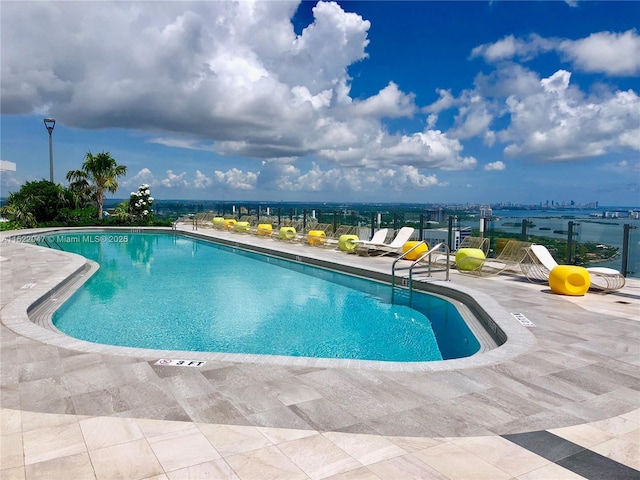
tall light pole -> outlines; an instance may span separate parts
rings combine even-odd
[[[52,133],[54,129],[56,121],[52,118],[45,118],[44,121],[45,126],[49,134],[49,148],[50,170],[50,180],[53,184],[54,180],[53,160],[52,139]]]

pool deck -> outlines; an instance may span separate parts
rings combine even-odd
[[[460,361],[438,362],[424,369],[292,360],[282,357],[264,360],[241,355],[218,357],[190,352],[187,359],[207,361],[202,367],[192,368],[155,365],[160,352],[137,351],[133,354],[70,339],[27,320],[26,310],[35,300],[51,291],[85,263],[81,257],[16,242],[0,243],[0,338],[0,479],[180,479],[184,478],[245,479],[521,479],[640,478],[640,279],[629,279],[622,291],[606,294],[590,292],[582,298],[553,295],[547,286],[531,284],[516,274],[477,279],[452,271],[450,283],[441,271],[427,281],[440,288],[451,287],[470,295],[497,315],[508,330],[510,340],[501,348]],[[301,261],[339,263],[377,275],[390,273],[392,257],[360,257],[326,249],[201,228],[197,234],[299,256]],[[536,326],[522,327],[511,314],[520,312]],[[181,226],[186,232],[194,233],[191,226]]]

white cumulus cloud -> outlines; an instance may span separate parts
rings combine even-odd
[[[352,114],[361,116],[388,117],[400,117],[412,115],[416,109],[414,102],[414,95],[410,94],[408,95],[401,92],[396,84],[391,82],[388,86],[381,90],[378,94],[360,102],[355,103],[351,111]]]
[[[485,165],[484,168],[485,171],[502,171],[506,169],[506,165],[501,161],[494,161],[496,162],[491,162]]]
[[[163,187],[170,188],[183,188],[189,186],[189,182],[185,178],[187,172],[181,172],[180,174],[176,174],[171,170],[167,170],[166,177],[159,182]]]
[[[576,87],[570,85],[570,72],[560,70],[549,77],[540,80],[540,88],[524,96],[513,95],[507,98],[506,103],[511,119],[511,125],[500,133],[501,139],[509,143],[505,148],[505,154],[510,157],[525,156],[545,160],[573,160],[599,156],[622,147],[638,148],[628,142],[640,123],[640,99],[634,91],[607,92],[603,97],[587,96]]]
[[[574,40],[570,39],[546,38],[533,34],[526,38],[518,38],[510,34],[497,42],[480,45],[472,50],[471,57],[482,57],[488,64],[517,58],[526,61],[546,52],[555,51],[572,64],[575,69],[580,71],[604,73],[611,76],[628,76],[637,75],[640,70],[640,36],[636,30],[629,30],[624,32],[611,32],[607,31],[594,33],[585,38]]]
[[[622,33],[608,32],[600,32],[592,34],[588,37],[576,41],[566,40],[560,42],[558,48],[578,69],[588,72],[601,72],[614,76],[631,76],[640,74],[640,35],[633,29]]]
[[[193,182],[194,187],[198,189],[204,189],[212,185],[214,180],[210,178],[206,176],[207,175],[203,173],[199,170],[196,170],[195,178]]]
[[[155,187],[160,185],[160,181],[157,180],[149,168],[143,168],[136,173],[133,177],[129,178],[122,182],[122,185],[129,188],[136,188],[142,184],[147,184],[151,187]]]
[[[305,157],[329,160],[338,168],[353,166],[377,169],[387,163],[452,170],[473,167],[472,158],[462,155],[462,145],[438,131],[406,132],[399,136],[388,130],[388,119],[412,116],[419,111],[412,92],[405,92],[393,81],[374,95],[352,99],[349,69],[354,63],[366,60],[370,22],[332,2],[318,2],[313,8],[313,21],[297,35],[291,22],[299,1],[232,1],[208,2],[5,2],[1,16],[2,40],[1,98],[4,114],[54,113],[61,123],[84,129],[119,128],[137,130],[149,136],[149,142],[176,148],[211,151],[217,154],[268,160]],[[160,182],[168,186],[187,180],[168,176]],[[56,26],[55,42],[48,39],[51,24]],[[109,32],[107,41],[95,32]],[[248,179],[237,184],[245,186],[254,184]]]
[[[224,185],[229,188],[241,190],[251,190],[255,189],[258,174],[251,172],[245,172],[237,168],[233,168],[225,172],[218,170],[215,171],[213,175],[213,181],[215,184]]]
[[[572,73],[562,69],[545,78],[540,78],[537,73],[519,65],[508,63],[500,66],[490,74],[481,74],[476,77],[475,88],[462,91],[458,97],[448,102],[457,112],[454,118],[454,125],[446,134],[449,139],[481,138],[487,145],[502,144],[505,156],[511,158],[521,157],[544,161],[576,161],[599,156],[625,149],[640,150],[640,97],[632,90],[615,90],[604,86],[588,94],[571,82]]]
[[[556,41],[547,39],[535,34],[531,34],[527,39],[517,38],[513,35],[509,35],[500,40],[493,43],[484,44],[474,48],[471,53],[471,58],[481,56],[487,63],[493,63],[512,59],[517,57],[523,60],[529,60],[539,54],[553,49]]]

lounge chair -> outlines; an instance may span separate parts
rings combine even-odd
[[[509,240],[503,249],[495,259],[502,262],[507,265],[506,270],[509,270],[513,273],[520,273],[520,264],[525,257],[529,248],[532,244],[531,242],[527,242],[515,240]]]
[[[468,236],[461,241],[458,249],[467,248],[481,249],[486,258],[489,250],[489,238]],[[455,262],[455,255],[457,250],[449,253],[448,255],[441,251],[436,251],[431,254],[431,263],[435,265],[442,265],[446,266],[448,258],[449,266],[453,266]]]
[[[524,242],[510,239],[496,258],[487,258],[481,249],[468,248],[467,250],[477,251],[479,255],[473,255],[463,256],[456,253],[456,261],[458,270],[460,273],[486,277],[501,274],[503,271],[510,270],[515,273],[519,268],[520,264],[527,254],[527,250],[532,244],[529,242]],[[462,248],[456,252],[464,252]]]
[[[297,226],[293,225],[296,230],[296,236],[294,241],[298,243],[306,243],[308,234],[309,232],[315,230],[317,226],[321,229],[323,228],[317,221],[312,219],[308,219],[305,224],[303,220],[297,221]]]
[[[255,228],[250,230],[249,233],[262,238],[272,238],[274,232],[278,232],[278,229],[274,227],[272,223],[268,221],[260,222]]]
[[[257,218],[257,217],[251,222],[251,227],[247,233],[263,238],[271,238],[274,232],[278,230],[275,226],[277,223],[277,219],[273,219],[268,216],[264,216]]]
[[[548,282],[550,273],[558,264],[546,247],[542,245],[531,245],[527,250],[525,258],[521,261],[520,266],[521,270],[530,281],[537,283],[544,283]],[[625,277],[618,271],[614,269],[601,267],[591,267],[586,269],[589,274],[591,282],[590,288],[595,290],[606,291],[611,291],[621,289],[625,284]]]
[[[252,216],[242,216],[232,227],[230,230],[233,232],[243,234],[250,233],[252,229],[254,229],[257,225],[257,218]]]
[[[302,229],[303,225],[302,221],[283,219],[281,223],[273,226],[274,233],[271,237],[279,240],[289,242],[297,242],[299,233]]]
[[[487,256],[489,249],[489,240],[488,238],[468,236],[464,238],[460,243],[459,248],[474,248],[481,249]]]
[[[398,232],[393,240],[389,243],[375,243],[372,241],[364,243],[362,242],[356,242],[356,254],[364,256],[372,256],[370,255],[380,256],[395,253],[401,253],[403,245],[410,239],[414,232],[414,227],[402,227]]]
[[[193,223],[198,227],[205,228],[209,228],[213,227],[212,221],[214,217],[214,212],[202,212],[194,215],[193,219]]]
[[[384,244],[389,231],[387,228],[383,228],[376,231],[370,240],[355,240],[352,242],[356,244],[356,248],[361,247],[363,248],[368,245],[375,245]]]
[[[299,238],[301,243],[313,246],[323,246],[326,242],[327,238],[331,236],[333,227],[332,224],[326,223],[322,223],[312,222]]]
[[[355,226],[341,225],[336,229],[336,231],[327,236],[326,241],[322,246],[326,248],[338,248],[339,244],[340,237],[344,235],[351,235],[355,234],[356,230]]]

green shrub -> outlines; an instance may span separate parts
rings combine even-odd
[[[26,228],[33,227],[42,222],[50,222],[56,218],[60,210],[68,206],[65,188],[61,186],[46,180],[26,182],[19,191],[11,193],[6,199],[6,203],[0,210],[0,214],[4,217],[17,223],[21,226]]]

